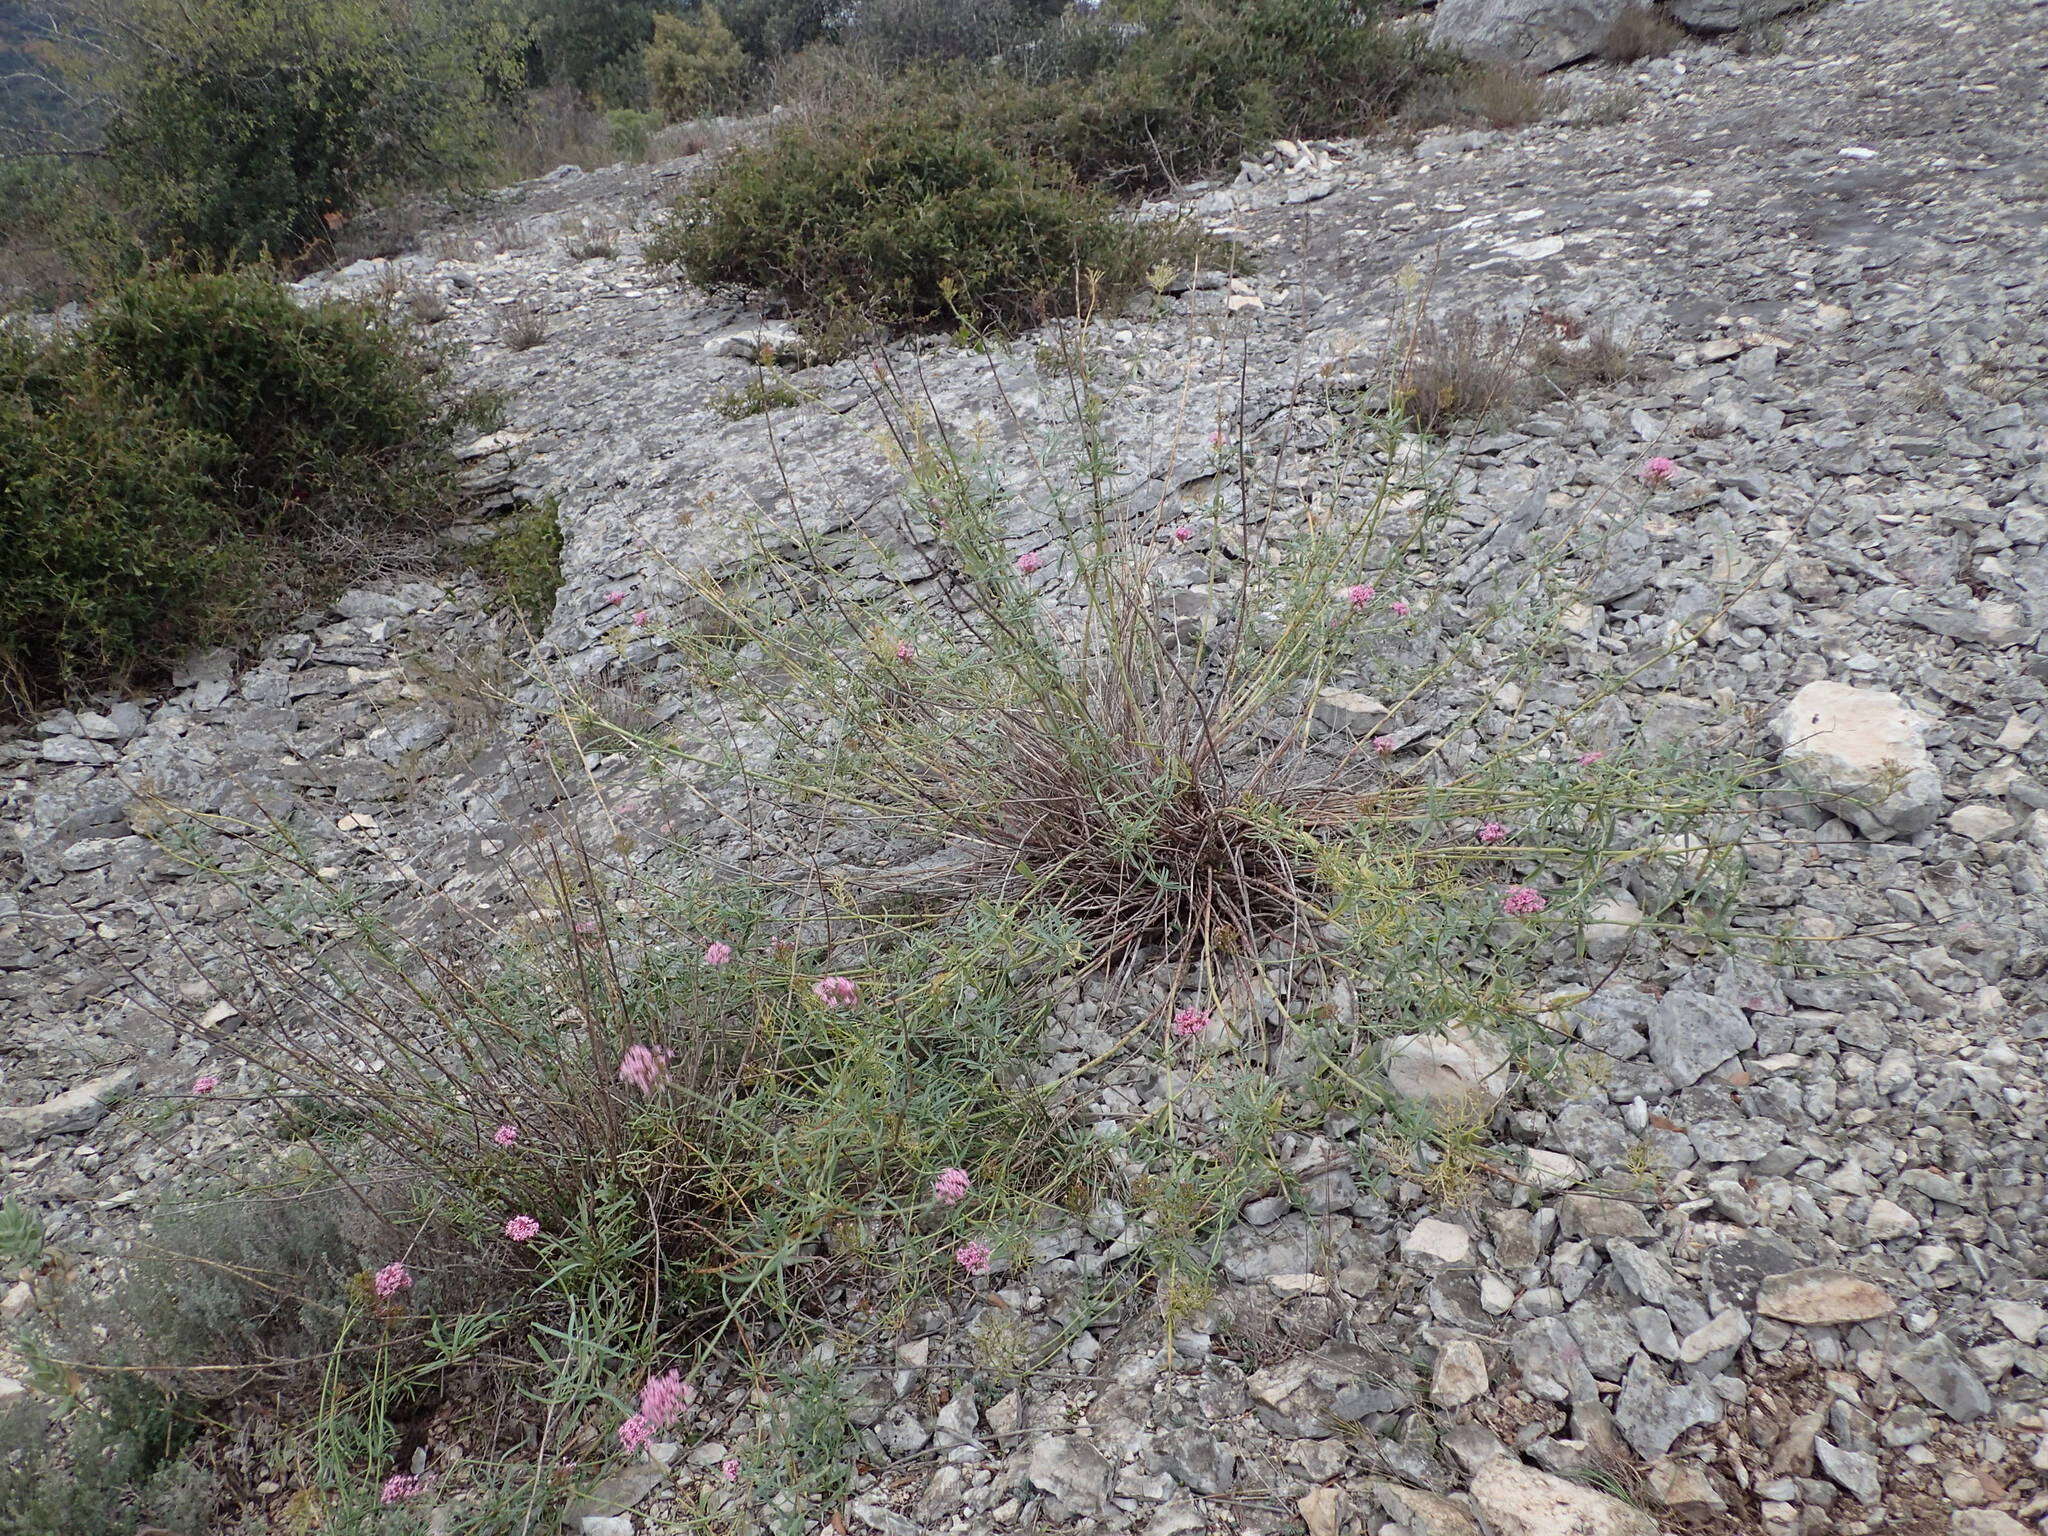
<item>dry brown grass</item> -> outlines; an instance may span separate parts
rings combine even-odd
[[[1636,5],[1618,14],[1601,43],[1600,56],[1610,62],[1627,63],[1668,55],[1685,40],[1686,32],[1661,10],[1649,5]]]
[[[498,319],[498,339],[510,351],[524,351],[540,345],[547,337],[549,329],[545,316],[525,304],[507,306]]]

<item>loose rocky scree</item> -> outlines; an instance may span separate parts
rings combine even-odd
[[[1557,985],[1572,1071],[1526,1083],[1476,1034],[1394,1042],[1383,1067],[1395,1100],[1486,1105],[1486,1164],[1458,1189],[1366,1155],[1348,1124],[1276,1148],[1289,1178],[1242,1208],[1220,1244],[1215,1290],[1169,1312],[1105,1286],[1133,1220],[1115,1201],[1030,1237],[1028,1256],[874,1341],[822,1346],[851,1384],[861,1473],[840,1514],[849,1530],[1574,1536],[1669,1531],[2015,1536],[2048,1527],[2048,1173],[2044,1161],[2048,620],[2044,38],[2038,5],[1866,0],[1788,19],[1780,53],[1698,46],[1635,66],[1560,76],[1577,98],[1626,82],[1643,96],[1635,118],[1365,144],[1293,145],[1182,202],[1259,253],[1257,276],[1168,296],[1087,328],[1108,435],[1167,524],[1213,468],[1157,455],[1180,424],[1229,420],[1243,371],[1254,425],[1305,375],[1344,390],[1384,356],[1416,271],[1433,272],[1434,301],[1489,314],[1577,314],[1631,336],[1654,376],[1581,393],[1446,446],[1461,539],[1432,598],[1448,615],[1483,606],[1566,523],[1595,532],[1552,669],[1501,688],[1498,715],[1557,719],[1606,681],[1626,685],[1571,733],[1590,750],[1681,741],[1763,753],[1777,767],[1750,829],[1731,949],[1644,924],[1657,891],[1618,884]],[[690,573],[722,570],[745,552],[730,513],[858,526],[896,487],[861,359],[793,372],[798,403],[731,421],[715,402],[794,350],[775,320],[707,301],[634,263],[639,235],[579,260],[566,246],[590,222],[642,229],[688,163],[551,177],[504,194],[514,248],[457,225],[425,253],[308,278],[309,291],[434,293],[468,349],[463,379],[510,389],[512,426],[468,451],[472,485],[494,509],[554,497],[565,536],[562,591],[530,659],[468,578],[352,592],[240,664],[194,656],[165,695],[52,715],[0,749],[0,986],[6,1183],[82,1270],[110,1268],[154,1189],[224,1166],[263,1122],[232,1081],[205,1101],[183,1090],[217,1064],[190,1029],[228,1024],[210,967],[247,938],[240,899],[172,855],[191,811],[289,830],[307,861],[376,890],[405,922],[519,910],[539,826],[743,860],[729,791],[618,752],[587,752],[583,789],[562,789],[552,676],[624,699],[658,723],[694,718],[670,644],[620,611],[679,612]],[[886,355],[1012,470],[1058,422],[1059,390],[1024,341],[985,353],[907,342]],[[725,1452],[669,1448],[673,1479],[634,1467],[572,1510],[589,1536],[648,1530]],[[1098,1055],[1113,1035],[1102,998],[1076,988],[1043,1046],[1058,1071]],[[1147,1114],[1159,1090],[1136,1078],[1099,1084],[1105,1122]],[[513,351],[497,317],[517,306],[546,319],[546,345]],[[994,1338],[1058,1350],[1023,1380],[998,1368]],[[1652,453],[1680,466],[1673,486],[1644,498],[1628,479]],[[190,1012],[174,1029],[141,999],[145,982]],[[1438,745],[1442,721],[1419,717],[1401,750]],[[38,1305],[26,1277],[0,1297],[10,1318]],[[0,1356],[0,1398],[25,1388]],[[881,862],[851,837],[835,856]]]

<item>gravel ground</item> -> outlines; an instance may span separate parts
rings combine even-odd
[[[1100,1300],[1130,1225],[1119,1207],[1033,1239],[1030,1260],[883,1346],[853,1343],[867,1471],[847,1516],[876,1530],[1387,1533],[1870,1532],[2008,1536],[2048,1528],[2048,1273],[2043,1062],[2048,621],[2048,8],[2005,1],[1861,0],[1792,20],[1777,54],[1697,47],[1640,66],[1575,70],[1563,119],[1510,133],[1430,132],[1412,143],[1300,145],[1181,201],[1259,251],[1259,271],[1093,327],[1108,412],[1141,505],[1164,514],[1207,480],[1194,443],[1247,398],[1254,424],[1288,415],[1297,382],[1369,367],[1420,292],[1441,309],[1564,315],[1626,336],[1649,376],[1591,388],[1453,446],[1464,542],[1446,552],[1438,595],[1453,610],[1591,504],[1616,506],[1574,571],[1586,593],[1547,710],[1626,675],[1595,740],[1723,740],[1771,757],[1791,790],[1752,842],[1740,930],[1823,940],[1827,964],[1792,972],[1630,932],[1630,891],[1618,888],[1589,971],[1559,968],[1560,987],[1617,975],[1567,1023],[1601,1071],[1509,1087],[1493,1124],[1520,1171],[1442,1207],[1336,1130],[1280,1149],[1302,1181],[1247,1204],[1224,1242],[1218,1291],[1168,1339],[1148,1306]],[[525,679],[519,645],[468,578],[353,593],[247,663],[197,656],[165,695],[54,716],[0,750],[1,1167],[62,1248],[96,1264],[118,1250],[151,1187],[220,1164],[256,1121],[232,1083],[198,1107],[179,1090],[215,1062],[185,1028],[225,1007],[215,986],[246,920],[238,897],[165,851],[166,805],[275,823],[417,922],[518,909],[507,876],[536,823],[569,821],[721,846],[717,807],[623,756],[592,761],[590,786],[565,797],[544,767],[548,690]],[[870,519],[895,487],[862,363],[794,371],[805,406],[730,423],[711,397],[750,378],[763,316],[695,293],[637,264],[638,232],[694,162],[552,180],[394,262],[360,263],[309,288],[439,290],[465,378],[511,390],[511,427],[472,461],[494,499],[555,497],[565,529],[564,588],[538,654],[562,675],[619,685],[659,718],[692,720],[658,629],[621,632],[620,606],[670,613],[689,571],[719,568],[743,548],[731,509],[814,529]],[[902,345],[887,356],[1020,484],[1059,419],[1060,390],[1025,343],[986,354]],[[1061,1365],[998,1395],[972,1366],[996,1329],[1067,1340]],[[1095,1052],[1113,1033],[1084,997],[1064,1008],[1047,1054]],[[1651,453],[1677,461],[1674,487],[1627,512],[1612,488]],[[593,220],[625,228],[616,259],[571,260],[564,239]],[[496,322],[514,304],[548,317],[541,345],[508,352]],[[1145,1109],[1144,1073],[1112,1062],[1095,1088]],[[1492,1086],[1480,1041],[1438,1056]],[[1641,95],[1627,121],[1599,122],[1615,89]],[[1017,535],[1045,528],[1021,497]]]

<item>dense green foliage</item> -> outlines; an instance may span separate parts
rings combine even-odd
[[[1070,18],[1049,32],[1038,48],[1007,64],[996,81],[958,86],[959,111],[972,114],[1006,142],[1032,155],[1058,159],[1086,181],[1122,190],[1154,189],[1223,168],[1276,138],[1354,134],[1384,119],[1420,79],[1448,67],[1411,33],[1381,26],[1376,7],[1345,0],[1253,0],[1227,6],[1202,0],[1160,13],[1139,33],[1103,18]]]
[[[423,529],[456,503],[449,438],[477,408],[445,399],[430,380],[431,358],[399,327],[359,305],[304,306],[261,274],[188,274],[165,271],[117,286],[77,333],[39,346],[16,340],[0,351],[0,672],[17,701],[169,662],[180,647],[242,634],[267,612],[357,574],[365,545]]]
[[[768,291],[812,317],[857,316],[894,327],[968,323],[1010,330],[1052,315],[1072,314],[1129,291],[1162,252],[1163,236],[1125,220],[1107,199],[1001,149],[987,137],[935,113],[900,112],[863,121],[794,126],[763,146],[740,151],[722,164],[648,246],[652,259],[679,263],[700,285]]]
[[[0,689],[19,695],[102,676],[181,640],[210,639],[248,581],[224,538],[228,521],[209,495],[216,448],[167,418],[166,412],[91,365],[76,349],[38,349],[17,341],[0,348],[0,670]]]
[[[644,56],[651,107],[666,121],[679,121],[736,106],[745,80],[748,60],[716,7],[706,3],[687,16],[657,14],[653,19],[653,36]]]
[[[135,211],[156,249],[181,245],[227,259],[292,258],[323,248],[333,226],[383,186],[455,178],[483,164],[494,114],[515,81],[517,29],[487,4],[454,5],[453,0],[206,0],[137,0],[123,8],[112,57],[88,74],[105,99],[105,161],[122,204]]]

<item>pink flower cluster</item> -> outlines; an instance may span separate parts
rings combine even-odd
[[[992,1248],[984,1242],[973,1240],[955,1249],[954,1258],[963,1271],[972,1276],[982,1276],[988,1274],[992,1267],[994,1254]]]
[[[703,964],[707,966],[723,966],[731,961],[733,954],[732,946],[720,941],[714,941],[707,946],[703,956]]]
[[[1577,760],[1579,766],[1584,767],[1591,766],[1601,761],[1606,755],[1604,751],[1588,751],[1581,754]]]
[[[1639,470],[1639,478],[1648,488],[1657,489],[1670,484],[1676,478],[1677,466],[1673,460],[1667,457],[1657,456],[1646,460]]]
[[[507,1238],[516,1243],[524,1243],[540,1233],[540,1225],[537,1220],[529,1215],[514,1215],[506,1222],[503,1230]]]
[[[1506,915],[1514,917],[1528,917],[1541,913],[1547,906],[1547,899],[1530,887],[1518,885],[1508,887],[1501,904],[1501,909]]]
[[[1482,844],[1493,845],[1505,840],[1509,835],[1509,828],[1496,820],[1488,820],[1478,830],[1477,837]]]
[[[413,1286],[414,1281],[407,1267],[401,1262],[394,1261],[377,1271],[373,1277],[373,1288],[378,1298],[389,1299]]]
[[[1391,754],[1396,748],[1396,739],[1390,735],[1382,735],[1373,739],[1372,744],[1375,753],[1382,756]]]
[[[681,1378],[678,1372],[672,1370],[648,1378],[643,1385],[639,1399],[639,1411],[625,1420],[618,1429],[618,1439],[627,1450],[637,1450],[645,1447],[656,1432],[672,1424],[695,1399],[695,1389]]]
[[[1347,587],[1343,595],[1352,611],[1357,612],[1362,610],[1373,602],[1377,595],[1375,586],[1360,583]]]
[[[859,1002],[859,986],[851,979],[840,976],[830,976],[815,982],[811,990],[823,1006],[834,1010],[853,1006]]]
[[[729,1483],[738,1481],[741,1470],[741,1461],[735,1457],[728,1457],[721,1461],[720,1466],[721,1473],[725,1481]]]
[[[508,1148],[516,1144],[521,1136],[517,1125],[506,1123],[498,1126],[493,1133],[492,1140],[498,1147]]]
[[[933,1184],[932,1193],[935,1200],[944,1205],[955,1205],[968,1194],[971,1188],[971,1178],[964,1169],[954,1167],[943,1170]]]
[[[895,651],[896,658],[901,662],[910,662],[915,658],[916,652],[914,647],[909,641],[903,641],[897,644]]]
[[[1196,535],[1196,530],[1191,526],[1183,524],[1174,528],[1171,532],[1171,537],[1175,543],[1184,544],[1193,540]]]
[[[401,1473],[388,1477],[381,1488],[380,1502],[385,1505],[393,1505],[418,1495],[424,1489],[424,1479],[417,1474]]]
[[[652,1095],[668,1078],[671,1053],[665,1048],[636,1044],[627,1048],[621,1057],[618,1074],[620,1080],[636,1088],[644,1095]]]
[[[1172,1018],[1172,1029],[1175,1036],[1184,1038],[1195,1035],[1208,1028],[1213,1019],[1206,1010],[1191,1005],[1177,1011]]]
[[[1043,557],[1035,551],[1027,551],[1016,557],[1015,568],[1021,575],[1030,575],[1042,569],[1045,563]]]
[[[221,1080],[217,1075],[207,1074],[195,1079],[190,1090],[193,1094],[203,1096],[211,1093],[219,1087]]]

